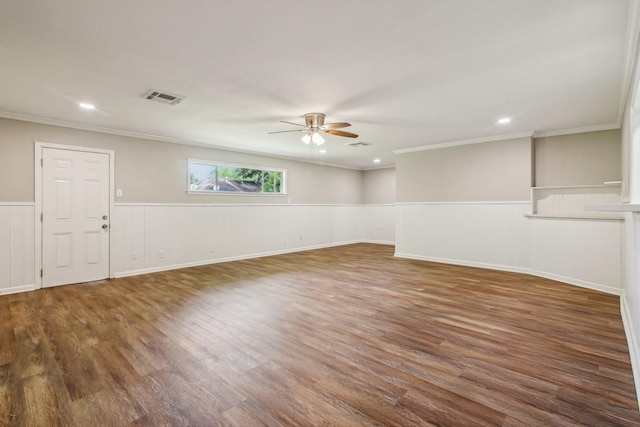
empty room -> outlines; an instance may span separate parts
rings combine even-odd
[[[0,426],[639,426],[640,336],[640,0],[457,0],[224,2],[163,0],[126,2],[9,0],[0,4]]]

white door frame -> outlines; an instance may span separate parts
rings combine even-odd
[[[109,156],[109,234],[109,278],[115,277],[114,268],[113,239],[114,233],[112,233],[114,221],[113,222],[114,204],[114,189],[115,185],[114,178],[115,151],[111,150],[107,150],[85,147],[58,144],[35,141],[34,158],[35,184],[35,239],[34,243],[35,249],[35,288],[38,289],[42,288],[42,277],[41,275],[43,262],[42,258],[43,254],[43,224],[41,220],[43,212],[43,198],[42,187],[43,171],[42,167],[43,149],[47,148],[104,154]]]

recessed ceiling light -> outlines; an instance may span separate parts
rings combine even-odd
[[[498,123],[501,124],[506,124],[510,122],[511,120],[511,118],[502,118],[498,120]]]
[[[323,154],[327,152],[327,151],[326,149],[322,149],[318,151],[320,152],[319,153]]]
[[[381,161],[381,159],[377,158],[372,161],[375,163],[380,163]]]
[[[93,104],[87,103],[79,103],[78,106],[84,109],[91,110],[95,110],[96,108]]]

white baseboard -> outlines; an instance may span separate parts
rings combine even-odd
[[[503,271],[530,274],[531,270],[529,268],[504,265],[497,264],[493,264],[453,259],[435,257],[431,257],[411,254],[400,253],[396,252],[394,257],[418,260],[440,263],[473,267]]]
[[[545,272],[533,270],[526,267],[517,267],[504,265],[484,263],[453,259],[423,256],[411,254],[395,253],[395,257],[457,265],[475,267],[496,270],[528,274],[561,282],[614,295],[621,295],[622,289],[606,285],[595,283],[573,278]]]
[[[541,277],[577,286],[602,292],[615,295],[621,295],[623,289],[610,286],[596,283],[550,273],[535,270],[531,270],[530,274]]]
[[[29,284],[31,285],[26,285],[16,286],[8,288],[0,289],[0,295],[5,295],[12,294],[29,291],[32,291],[36,289],[35,284]]]
[[[640,354],[638,353],[639,349],[635,339],[635,332],[632,320],[630,317],[630,313],[624,292],[620,295],[620,305],[621,315],[629,351],[636,392],[636,396],[640,407],[640,394],[637,392],[640,391]]]
[[[373,240],[364,239],[359,242],[363,243],[378,244],[385,245],[395,245],[395,241],[374,240]]]
[[[115,273],[114,277],[118,278],[171,270],[219,263],[243,260],[299,252],[353,244],[364,242],[361,240],[355,240],[328,244],[300,247],[273,251],[243,255],[231,257],[211,259],[179,264],[175,264],[155,267],[144,269],[140,269]]]

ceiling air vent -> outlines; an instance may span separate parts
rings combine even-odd
[[[162,103],[172,105],[177,105],[186,98],[181,96],[158,91],[154,90],[151,90],[143,96],[145,99],[152,100]]]
[[[371,144],[364,142],[363,142],[359,141],[361,142],[356,142],[348,144],[349,146],[356,147],[363,147],[371,145]]]

